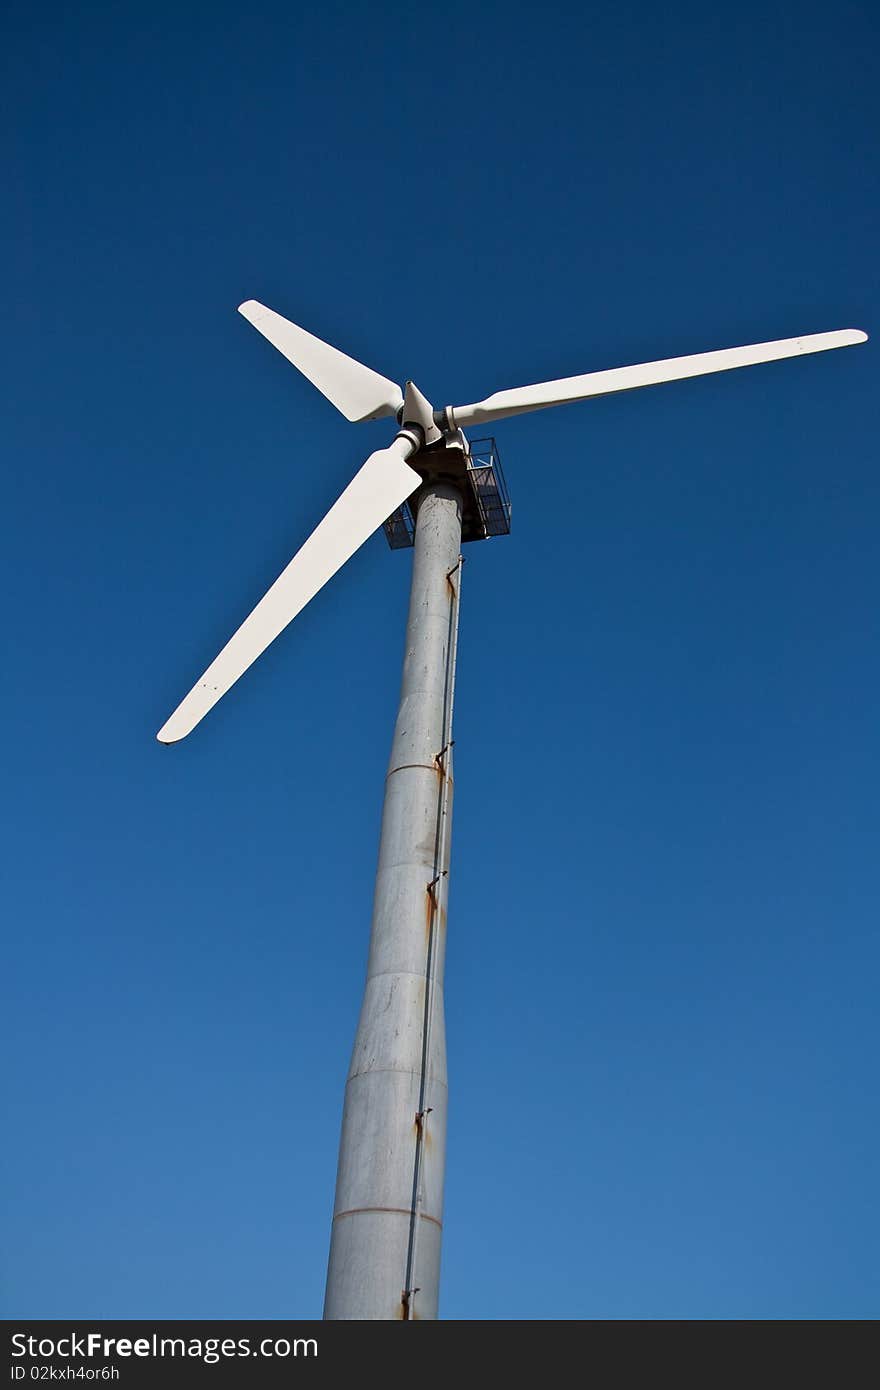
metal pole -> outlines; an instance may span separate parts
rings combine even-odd
[[[447,1093],[443,989],[452,793],[452,716],[460,582],[461,495],[453,485],[430,481],[419,494],[401,697],[386,782],[366,988],[346,1087],[324,1315],[325,1319],[432,1319],[437,1317],[446,1129]]]

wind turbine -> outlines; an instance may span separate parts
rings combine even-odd
[[[383,524],[391,546],[412,543],[414,552],[401,693],[386,783],[365,993],[346,1086],[324,1314],[325,1319],[432,1319],[437,1317],[447,1104],[443,986],[452,802],[452,717],[461,580],[461,542],[508,532],[510,512],[493,440],[481,450],[462,433],[465,427],[610,393],[862,343],[868,336],[857,329],[829,332],[600,371],[495,393],[480,402],[436,410],[410,380],[404,389],[252,299],[239,310],[351,423],[395,416],[399,427],[390,445],[371,454],[331,509],[161,729],[157,738],[168,745],[185,737],[354,552]]]

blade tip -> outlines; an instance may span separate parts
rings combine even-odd
[[[169,746],[182,740],[190,730],[186,728],[175,730],[173,717],[160,729],[156,736],[157,741],[164,746]]]

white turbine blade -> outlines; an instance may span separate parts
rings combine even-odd
[[[857,344],[866,341],[868,335],[859,330],[842,330],[759,344],[721,350],[596,372],[498,392],[477,403],[451,409],[454,426],[460,427],[493,421],[515,415],[611,393]]]
[[[415,451],[415,442],[401,435],[387,448],[372,454],[322,521],[156,736],[163,743],[173,743],[185,737],[322,587],[397,507],[420,485],[421,477],[404,461]]]
[[[396,384],[304,330],[255,300],[249,300],[239,306],[239,312],[256,328],[351,422],[356,422],[395,415],[403,402],[402,392]]]

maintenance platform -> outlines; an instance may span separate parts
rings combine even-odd
[[[444,442],[443,446],[420,450],[408,463],[427,480],[448,480],[460,487],[463,499],[462,522],[462,542],[483,540],[493,536],[509,534],[511,527],[511,507],[495,439],[490,437],[469,441],[460,434],[456,440]],[[413,546],[418,505],[418,492],[400,506],[382,525],[392,550]]]

